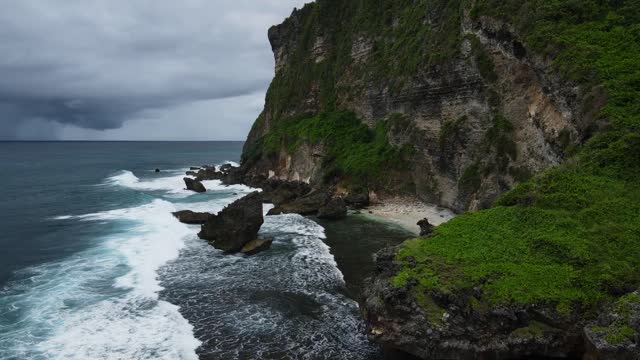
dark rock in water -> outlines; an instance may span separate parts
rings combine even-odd
[[[232,165],[227,163],[228,164],[222,164],[224,165],[220,166],[220,171],[224,173],[226,173],[234,167]]]
[[[156,168],[155,171],[157,173],[161,172],[159,171],[161,170]]]
[[[347,208],[346,204],[343,199],[338,197],[332,199],[318,210],[318,217],[325,219],[339,219],[343,218],[347,216]]]
[[[196,171],[201,169],[201,167],[190,167],[190,170],[192,170]]]
[[[175,212],[173,214],[180,222],[188,224],[204,224],[207,220],[213,214],[207,213],[203,213],[195,212],[188,210],[181,211]]]
[[[360,209],[369,206],[370,200],[368,190],[364,189],[360,190],[352,191],[344,198],[345,203],[351,207],[355,209]]]
[[[187,190],[189,190],[201,193],[206,192],[206,188],[204,186],[200,181],[185,177],[183,179],[186,185]]]
[[[530,306],[515,304],[494,305],[482,298],[481,289],[470,289],[453,293],[443,293],[418,287],[416,281],[410,281],[403,287],[396,287],[391,280],[399,271],[400,263],[396,256],[397,248],[389,248],[375,254],[376,272],[372,278],[366,281],[361,308],[366,323],[369,338],[389,348],[400,350],[422,359],[516,359],[534,357],[547,358],[580,358],[583,352],[584,343],[580,322],[557,311],[554,305],[537,304]],[[405,258],[401,261],[414,262],[413,266],[419,266],[415,258]]]
[[[239,251],[248,243],[256,239],[258,231],[263,223],[262,199],[260,193],[254,192],[229,205],[216,215],[209,217],[206,223],[202,225],[201,230],[198,235],[201,238],[209,241],[215,247],[229,253],[234,253]]]
[[[244,169],[237,167],[230,167],[223,175],[221,179],[223,184],[228,185],[244,184]]]
[[[425,218],[421,220],[416,224],[420,227],[420,236],[426,236],[432,233],[435,227],[431,224],[429,222],[427,218]]]
[[[188,176],[192,176],[197,177],[197,173],[194,171],[187,171],[186,174]]]
[[[257,239],[251,241],[242,247],[241,252],[246,255],[254,255],[258,253],[266,250],[270,248],[274,239]]]
[[[633,293],[625,295],[616,300],[614,304],[603,310],[600,314],[597,321],[586,326],[584,330],[587,346],[587,355],[583,358],[587,359],[608,360],[636,360],[640,359],[640,290]]]
[[[196,175],[196,180],[200,181],[209,180],[220,180],[224,177],[222,173],[215,170],[215,168],[206,168],[198,171]]]
[[[237,195],[239,194],[235,192],[231,195]]]
[[[313,215],[317,214],[319,209],[327,203],[329,199],[329,195],[324,191],[320,190],[316,190],[311,193],[288,202],[278,205],[269,211],[268,215],[275,215],[292,213],[296,213],[302,215]]]

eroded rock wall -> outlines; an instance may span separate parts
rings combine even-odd
[[[369,30],[349,35],[349,59],[341,61],[332,84],[336,109],[353,111],[369,127],[400,113],[406,121],[389,126],[388,141],[397,146],[408,145],[415,149],[405,177],[407,184],[399,188],[411,192],[421,199],[459,211],[487,208],[497,196],[538,172],[562,162],[568,150],[588,138],[593,108],[601,105],[603,94],[594,94],[589,104],[580,103],[584,97],[579,87],[563,81],[556,75],[548,61],[530,52],[509,25],[489,18],[482,18],[472,21],[465,12],[457,27],[459,41],[457,54],[443,62],[418,66],[415,72],[400,78],[383,73],[377,74],[373,66],[382,34]],[[306,144],[293,154],[284,147],[276,154],[266,155],[257,151],[261,141],[278,122],[303,113],[316,114],[327,110],[322,97],[327,83],[325,71],[315,75],[312,68],[331,60],[339,50],[330,33],[336,29],[322,27],[326,22],[313,12],[317,3],[295,11],[284,23],[269,29],[269,37],[275,57],[276,76],[267,96],[265,108],[251,131],[245,146],[245,162],[250,173],[309,182],[316,184],[323,182],[323,144]],[[274,95],[287,82],[302,86],[294,102],[276,101]],[[434,27],[444,20],[433,14],[425,14],[424,26]],[[306,61],[310,75],[304,75],[305,66],[300,66],[299,61]]]

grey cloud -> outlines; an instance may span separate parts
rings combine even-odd
[[[199,102],[194,108],[204,114],[203,101],[231,98],[263,93],[273,74],[273,63],[266,36],[267,28],[289,14],[293,7],[303,5],[301,0],[185,0],[181,1],[135,0],[0,0],[3,10],[0,14],[0,89],[0,139],[57,136],[64,126],[100,130],[121,128],[128,121],[135,121],[152,113],[168,122],[173,120],[161,112]],[[230,112],[242,106],[242,101],[227,101]],[[225,121],[212,116],[212,121]]]

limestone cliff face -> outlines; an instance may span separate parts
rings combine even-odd
[[[285,22],[268,30],[275,58],[276,76],[267,95],[265,108],[252,129],[245,146],[244,163],[249,173],[322,184],[326,161],[322,143],[306,143],[291,154],[284,145],[275,155],[261,151],[262,141],[279,122],[304,113],[316,114],[335,109],[352,111],[372,129],[379,122],[401,113],[403,120],[388,127],[387,138],[390,144],[415,148],[403,178],[406,183],[402,188],[425,200],[459,211],[489,207],[497,196],[538,172],[562,162],[568,150],[588,137],[593,126],[593,113],[601,104],[604,95],[597,93],[587,97],[578,86],[559,80],[547,60],[532,53],[508,24],[489,18],[470,19],[464,5],[455,1],[425,9],[411,2],[404,6],[417,9],[394,8],[386,12],[388,32],[363,25],[362,8],[337,1],[321,0],[294,12]],[[432,51],[406,67],[396,64],[396,71],[383,71],[385,61],[396,62],[387,48],[398,49],[398,56],[407,56],[406,42],[418,38],[427,31],[424,41],[429,49],[438,49],[437,39],[456,38],[446,44],[454,48],[435,60]],[[418,14],[418,26],[407,31],[399,27],[409,26],[401,20],[405,9]],[[368,185],[382,193],[391,192],[374,183]],[[453,16],[446,9],[455,5]],[[410,35],[401,39],[397,33]],[[581,99],[591,99],[586,105]]]

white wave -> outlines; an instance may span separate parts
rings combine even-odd
[[[183,178],[188,176],[182,174],[146,180],[141,180],[130,171],[124,170],[118,174],[108,178],[106,183],[113,185],[144,191],[165,191],[169,193],[178,194],[189,195],[194,193],[185,189]]]
[[[202,183],[208,191],[218,191],[222,192],[227,191],[234,191],[249,192],[257,190],[244,185],[239,184],[229,185],[225,185],[219,180],[203,180]]]
[[[198,358],[194,351],[201,343],[192,335],[192,326],[179,314],[177,306],[161,301],[151,307],[145,305],[144,301],[126,299],[122,301],[104,301],[84,310],[72,313],[56,332],[54,336],[39,344],[38,348],[47,358],[56,359],[180,359],[194,360]]]
[[[218,166],[218,167],[227,164],[229,164],[234,167],[240,167],[240,164],[234,161],[227,160],[225,161],[219,165]]]
[[[178,222],[170,213],[176,209],[172,203],[162,200],[156,200],[146,205],[79,216],[83,219],[105,221],[112,234],[102,239],[102,244],[62,261],[28,269],[24,282],[9,286],[6,294],[0,293],[3,305],[9,303],[22,318],[18,328],[6,329],[6,336],[0,337],[0,357],[63,359],[73,358],[114,359],[197,359],[195,352],[200,343],[193,335],[193,328],[180,314],[177,306],[158,300],[158,291],[162,290],[158,278],[158,269],[171,260],[177,258],[186,238],[193,235],[188,226]]]
[[[344,286],[344,278],[342,273],[339,269],[334,257],[330,251],[330,247],[322,240],[326,238],[324,228],[315,222],[302,216],[295,214],[287,214],[285,215],[271,216],[267,217],[262,229],[262,231],[277,233],[287,233],[293,235],[292,242],[297,248],[291,260],[294,264],[294,277],[300,288],[304,288],[311,284],[321,284],[326,285],[330,284],[340,286]]]

